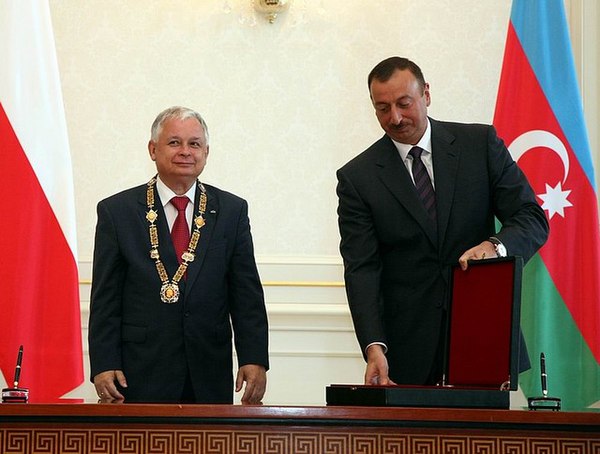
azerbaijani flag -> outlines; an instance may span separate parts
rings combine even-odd
[[[562,408],[566,410],[582,410],[600,400],[600,245],[598,209],[594,172],[570,43],[563,0],[513,0],[494,121],[499,134],[506,141],[513,157],[526,174],[550,223],[550,238],[525,268],[522,305],[522,325],[533,366],[531,370],[520,375],[520,383],[526,397],[541,396],[539,354],[545,352],[549,395],[562,398]]]
[[[83,384],[83,365],[76,243],[74,197],[71,162],[49,6],[46,0],[1,0],[0,5],[0,368],[5,383],[12,388],[19,345],[24,347],[20,387],[29,388],[29,402],[65,402],[61,397]]]

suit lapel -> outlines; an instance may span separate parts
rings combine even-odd
[[[184,294],[187,296],[199,274],[206,256],[207,250],[209,246],[216,222],[219,209],[219,202],[216,194],[207,187],[207,204],[206,211],[204,216],[205,224],[200,230],[200,238],[196,250],[194,261],[189,264],[187,271],[187,275]],[[197,207],[200,191],[196,191],[196,195],[195,206]]]
[[[415,187],[409,174],[395,146],[389,137],[384,136],[379,142],[382,151],[381,156],[376,163],[378,170],[379,178],[395,197],[414,218],[429,238],[432,243],[437,247],[437,232],[434,224],[424,208],[422,203],[418,197]]]
[[[432,142],[435,186],[437,209],[439,245],[444,244],[444,240],[453,203],[453,199],[457,182],[457,174],[459,158],[458,150],[454,144],[455,138],[443,125],[432,119],[430,119],[432,127]]]
[[[158,216],[156,222],[158,237],[159,250],[160,258],[170,279],[173,277],[179,265],[174,247],[171,239],[170,232],[165,212],[156,187],[154,187],[154,209]],[[146,190],[144,189],[143,194],[140,195],[139,202],[142,206],[140,210],[140,216],[146,228],[146,233],[148,244],[148,253],[149,255],[151,246],[148,228],[149,224],[146,218],[148,210],[146,195]]]
[[[140,186],[140,190],[137,194],[136,198],[139,205],[138,215],[142,223],[147,229],[149,224],[146,218],[147,213],[148,212],[146,195],[147,187],[145,184],[144,186]],[[158,203],[155,202],[155,210],[159,215],[159,220],[160,218],[161,214],[163,218],[162,212],[159,208],[160,204],[156,190],[154,188],[155,200],[158,200]],[[149,234],[147,233],[148,240],[149,242]]]

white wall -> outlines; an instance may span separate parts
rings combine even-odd
[[[598,55],[598,50],[600,43],[600,4],[595,0],[565,0],[567,18],[569,22],[571,39],[578,79],[581,90],[585,117],[592,155],[596,171],[596,179],[597,189],[600,181],[600,84],[599,76],[600,72],[600,59]]]
[[[373,65],[389,55],[406,55],[419,62],[432,87],[432,115],[443,119],[492,122],[511,0],[474,2],[470,0],[380,0],[373,2],[341,0],[296,0],[289,12],[272,25],[260,18],[255,26],[240,23],[239,15],[251,15],[250,0],[227,0],[234,10],[227,15],[223,10],[224,0],[182,0],[176,1],[50,0],[74,165],[80,260],[91,258],[96,201],[117,191],[147,181],[155,171],[146,151],[150,124],[160,109],[179,103],[199,110],[206,118],[211,134],[211,152],[203,180],[248,198],[257,254],[303,256],[339,254],[336,218],[335,170],[382,135],[369,102],[366,77]]]
[[[251,221],[261,275],[265,285],[271,330],[272,367],[266,404],[324,404],[324,385],[335,382],[361,382],[363,365],[345,303],[338,246],[335,187],[335,170],[382,135],[369,103],[365,76],[377,62],[391,55],[406,55],[421,66],[432,88],[431,116],[446,120],[492,122],[493,113],[511,4],[511,0],[294,0],[291,9],[273,24],[252,16],[251,0],[127,0],[50,0],[74,169],[82,291],[82,319],[86,325],[96,202],[112,193],[147,181],[155,171],[146,150],[151,121],[161,109],[178,103],[201,111],[208,123],[211,136],[210,158],[202,180],[244,196],[249,201]],[[589,125],[594,150],[598,150],[597,45],[598,8],[593,0],[567,0],[569,19],[577,37],[574,44],[585,97],[586,113],[597,120]],[[94,401],[93,391],[88,383],[81,392]]]

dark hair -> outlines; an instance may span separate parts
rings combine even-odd
[[[425,88],[425,80],[422,72],[419,66],[410,60],[403,57],[394,56],[386,59],[377,64],[371,71],[368,76],[368,87],[370,91],[372,81],[375,80],[382,82],[387,82],[397,70],[408,70],[415,76],[422,90]]]

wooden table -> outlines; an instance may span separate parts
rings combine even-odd
[[[407,453],[528,453],[600,453],[600,413],[502,410],[392,408],[388,407],[299,407],[216,405],[64,404],[49,405],[33,404],[0,404],[0,452],[4,454],[25,453],[170,453],[261,453],[333,453],[346,454]]]

